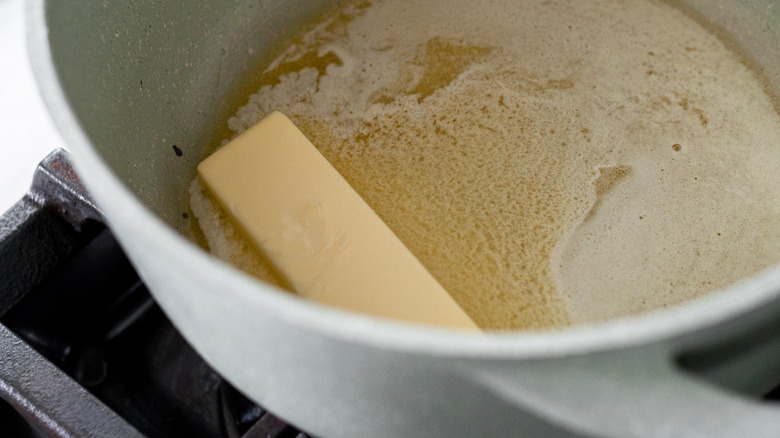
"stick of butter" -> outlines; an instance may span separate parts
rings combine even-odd
[[[208,189],[259,252],[267,258],[282,281],[301,296],[326,304],[388,318],[453,327],[478,328],[471,319],[371,208],[288,118],[279,112],[274,112],[198,165],[198,173]]]

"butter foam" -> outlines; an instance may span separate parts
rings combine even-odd
[[[725,44],[696,22],[665,3],[652,0],[542,1],[465,1],[420,0],[404,3],[381,0],[370,3],[351,3],[326,15],[293,43],[262,72],[264,85],[228,123],[239,134],[275,110],[285,112],[480,326],[486,329],[540,329],[634,314],[683,302],[734,283],[780,260],[780,118],[760,79]],[[213,223],[203,229],[212,246],[228,247],[231,240]],[[213,220],[199,188],[193,182],[192,203]],[[242,262],[260,272],[254,262]]]

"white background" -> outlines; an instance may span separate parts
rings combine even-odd
[[[59,135],[45,107],[36,85],[30,65],[26,44],[24,10],[25,4],[24,0],[0,0],[0,215],[22,197],[31,183],[31,178],[37,164],[50,152],[56,148],[66,148],[64,142]]]

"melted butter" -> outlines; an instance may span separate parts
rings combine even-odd
[[[418,62],[424,70],[422,75],[410,93],[418,96],[418,104],[436,91],[447,86],[461,74],[471,65],[490,54],[494,49],[490,47],[481,47],[458,44],[435,37],[427,41],[424,54]]]
[[[276,109],[285,112],[483,329],[538,329],[629,315],[686,301],[738,281],[780,260],[780,153],[780,117],[761,80],[721,40],[679,11],[655,0],[537,1],[490,1],[475,7],[471,1],[418,0],[413,3],[384,1],[345,5],[295,40],[264,72],[276,72],[256,85],[258,91],[230,122],[232,131],[241,132]]]

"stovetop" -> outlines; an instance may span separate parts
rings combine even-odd
[[[73,171],[66,151],[55,151],[40,164],[29,193],[0,218],[0,396],[0,424],[5,436],[63,436],[234,437],[307,437],[303,433],[247,399],[206,364],[174,328],[144,286]]]

